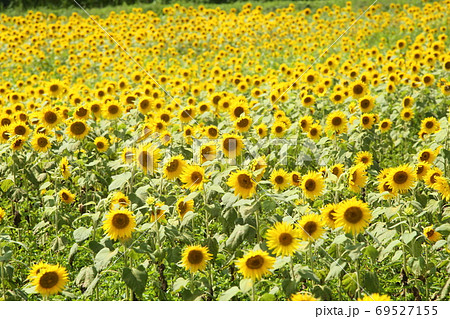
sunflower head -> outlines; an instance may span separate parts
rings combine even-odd
[[[126,209],[119,210],[111,210],[107,213],[103,222],[103,228],[110,238],[114,240],[126,240],[131,238],[132,234],[135,229],[136,223],[135,218],[132,213],[132,212]]]
[[[227,183],[230,187],[234,188],[234,194],[243,198],[248,198],[252,196],[256,191],[256,181],[252,177],[251,171],[243,170],[238,170],[238,171],[231,173]]]
[[[212,255],[208,251],[209,248],[197,245],[195,246],[189,246],[183,251],[182,256],[182,264],[186,270],[188,270],[193,273],[206,268],[206,262],[212,259]]]
[[[340,227],[343,226],[345,232],[355,234],[363,232],[368,225],[372,217],[368,204],[356,199],[357,198],[353,198],[338,204],[337,213],[335,214],[336,218],[336,227]]]
[[[292,225],[285,222],[277,223],[270,228],[266,233],[267,243],[268,247],[277,255],[288,256],[292,256],[300,245],[298,230]]]
[[[268,253],[261,250],[257,250],[255,251],[251,251],[245,255],[236,262],[237,267],[239,268],[239,272],[243,274],[244,278],[250,278],[254,280],[259,279],[264,275],[269,273],[269,271],[273,266],[275,262],[276,258],[269,256]]]
[[[314,199],[322,194],[325,189],[324,179],[323,175],[319,172],[315,172],[311,171],[310,172],[302,177],[301,187],[306,197],[313,200]]]
[[[178,155],[173,157],[165,164],[163,169],[164,175],[165,178],[169,180],[174,180],[180,176],[183,170],[186,166],[187,165],[182,155]]]
[[[315,214],[309,214],[302,217],[298,224],[298,228],[301,238],[306,241],[314,241],[320,237],[321,237],[325,230],[324,228],[324,224],[320,216]]]
[[[64,288],[68,280],[67,278],[68,276],[67,272],[65,268],[59,265],[46,265],[39,268],[39,273],[34,276],[32,283],[35,287],[37,292],[38,292],[44,296],[47,296],[61,292]]]
[[[181,175],[180,178],[183,183],[183,187],[191,190],[192,191],[200,190],[203,189],[204,184],[207,180],[205,176],[205,170],[203,167],[196,165],[190,165],[186,166]]]

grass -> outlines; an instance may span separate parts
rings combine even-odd
[[[268,12],[273,11],[279,8],[285,8],[291,3],[295,4],[297,10],[302,10],[309,7],[313,10],[326,6],[338,5],[343,7],[348,0],[328,0],[306,1],[289,1],[279,0],[277,1],[237,1],[232,3],[214,4],[208,3],[202,4],[201,1],[168,1],[173,4],[178,3],[186,7],[192,6],[195,7],[202,5],[208,8],[215,8],[219,7],[225,11],[229,11],[233,8],[240,9],[246,4],[250,2],[254,4],[254,6],[258,5],[262,7],[264,12]],[[119,12],[123,11],[127,13],[131,12],[133,8],[142,8],[144,12],[148,11],[152,11],[158,14],[162,13],[163,8],[172,4],[163,4],[158,1],[151,3],[137,3],[130,5],[126,4],[118,5],[111,5],[101,8],[84,8],[92,15],[96,15],[102,18],[108,16],[111,11]],[[46,14],[53,13],[59,16],[69,16],[74,12],[85,16],[85,13],[73,1],[73,6],[65,8],[37,7],[30,10],[39,11]],[[406,4],[418,6],[422,6],[424,2],[421,0],[399,0],[395,1],[383,0],[379,0],[376,2],[382,4],[384,9],[388,7],[390,3]],[[13,7],[15,8],[0,9],[1,12],[9,16],[25,16],[29,10],[25,8],[21,7]],[[353,2],[353,6],[357,8],[366,8],[374,2],[374,0],[359,0]]]

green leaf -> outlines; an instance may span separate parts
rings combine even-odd
[[[6,180],[3,180],[0,187],[3,192],[7,192],[14,184],[13,180],[9,179],[4,179]]]
[[[251,229],[250,225],[245,224],[247,225],[236,225],[233,231],[230,235],[226,242],[226,246],[232,250],[236,249],[242,242],[251,230]]]
[[[380,288],[379,285],[379,281],[377,276],[375,272],[366,272],[364,276],[363,282],[362,284],[365,290],[370,293],[378,293]]]
[[[327,286],[315,285],[312,290],[312,294],[317,298],[320,298],[321,301],[324,301],[333,300],[333,294],[330,288]]]
[[[267,293],[263,294],[259,299],[261,301],[276,301],[276,297],[273,294]]]
[[[241,280],[239,286],[242,293],[247,293],[252,289],[253,283],[252,279],[246,278],[245,278]]]
[[[93,292],[100,278],[98,275],[92,280],[92,281],[89,285],[86,290],[83,294],[84,296],[88,296],[92,295]]]
[[[228,301],[233,298],[236,294],[240,292],[240,290],[237,286],[233,286],[222,294],[220,295],[219,300],[220,301]]]
[[[357,286],[357,280],[356,282],[357,277],[356,273],[348,273],[344,275],[342,282],[342,286],[346,292],[352,295],[352,297],[355,293],[358,287]]]
[[[112,183],[109,185],[108,190],[111,191],[117,189],[119,189],[131,178],[132,174],[131,172],[125,172],[125,173],[117,175],[112,176]]]
[[[68,260],[68,261],[70,265],[73,261],[78,249],[78,244],[76,243],[74,243],[71,248],[69,253]]]
[[[303,266],[299,264],[298,264],[294,266],[294,273],[295,273],[299,274],[301,279],[305,279],[314,281],[318,283],[319,282],[320,282],[319,278],[316,275],[308,266]]]
[[[417,236],[417,232],[415,231],[414,231],[410,233],[404,233],[401,238],[402,238],[403,242],[406,244],[407,244]]]
[[[296,283],[290,279],[284,279],[282,282],[282,288],[285,295],[289,297],[293,294],[296,293],[297,288],[296,287]]]
[[[148,277],[148,275],[145,269],[141,264],[138,268],[124,268],[122,274],[122,278],[126,284],[136,295],[141,296],[142,296],[143,292],[144,292]]]
[[[80,227],[74,231],[73,234],[74,238],[77,243],[81,242],[89,238],[93,230],[93,227],[86,228],[84,227]]]
[[[40,186],[39,190],[41,190],[39,191],[46,189],[52,185],[52,183],[48,181],[44,183]]]
[[[171,289],[175,292],[177,292],[182,289],[188,284],[188,280],[185,279],[180,277],[176,279],[173,285],[173,289]]]
[[[6,246],[2,249],[4,250],[4,254],[0,256],[0,262],[6,263],[10,261],[11,258],[13,253],[11,249],[7,246]]]
[[[371,246],[367,246],[364,250],[364,254],[365,254],[372,259],[372,262],[375,262],[377,259],[379,255],[379,252],[375,247]]]
[[[382,250],[379,256],[378,260],[380,261],[384,260],[393,249],[400,244],[401,244],[400,240],[395,240],[391,242],[390,242],[388,246]]]
[[[94,263],[95,267],[99,270],[102,270],[107,267],[113,257],[117,254],[118,250],[118,249],[111,251],[109,248],[105,247],[98,252],[94,259]]]
[[[335,261],[330,265],[330,269],[328,274],[326,278],[325,277],[325,281],[329,281],[330,280],[338,277],[343,270],[344,272],[345,266],[346,268],[347,263],[342,260],[339,259]]]

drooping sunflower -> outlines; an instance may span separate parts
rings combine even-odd
[[[426,162],[420,162],[420,163],[416,165],[416,171],[417,179],[422,181],[428,172],[431,166],[431,165]]]
[[[354,196],[353,198],[345,201],[338,204],[337,211],[335,215],[336,219],[336,227],[341,227],[342,225],[345,232],[355,234],[363,232],[368,225],[372,217],[368,204],[356,199]]]
[[[438,168],[436,167],[432,167],[434,168],[429,169],[424,178],[422,179],[425,181],[426,185],[432,188],[435,188],[437,180],[437,178],[443,176],[443,172]]]
[[[270,176],[270,180],[274,187],[276,191],[282,191],[285,189],[289,187],[290,180],[289,178],[289,174],[283,169],[276,169],[278,170],[274,170]]]
[[[337,209],[338,205],[336,204],[330,204],[332,203],[328,204],[321,209],[321,215],[322,219],[326,224],[326,225],[332,229],[334,229],[336,227],[335,223],[336,219],[335,214],[337,213]]]
[[[122,207],[127,207],[130,205],[130,201],[128,197],[123,193],[121,191],[117,191],[113,196],[111,200],[111,209],[114,209]]]
[[[290,184],[294,186],[300,186],[302,178],[301,174],[299,172],[295,171],[290,173]]]
[[[193,273],[206,268],[206,262],[212,259],[212,255],[208,252],[208,248],[197,245],[193,246],[189,246],[185,248],[182,254],[182,264],[186,270],[188,270]]]
[[[309,132],[310,129],[314,122],[314,119],[310,116],[305,116],[300,119],[299,124],[303,132]]]
[[[423,231],[424,236],[431,242],[435,242],[441,239],[442,237],[442,235],[438,232],[434,230],[433,225],[427,227],[425,227]]]
[[[217,156],[217,146],[213,143],[205,143],[207,144],[203,144],[200,149],[200,160],[201,164],[205,163],[205,162],[214,160]]]
[[[183,219],[187,212],[192,211],[193,211],[194,205],[194,201],[193,199],[186,201],[186,197],[181,197],[176,203],[176,209],[179,215],[180,219]]]
[[[252,280],[259,279],[264,275],[267,274],[272,267],[275,262],[276,258],[269,256],[268,253],[261,250],[257,250],[255,251],[250,251],[236,262],[237,267],[239,268],[239,272],[243,274],[244,278],[251,278]]]
[[[267,164],[265,156],[263,156],[252,160],[250,167],[254,175],[255,180],[258,182],[261,180],[264,174],[267,167]]]
[[[266,233],[267,243],[268,248],[272,250],[277,256],[292,256],[298,248],[300,244],[298,230],[292,225],[285,222],[278,222],[270,228]]]
[[[386,295],[381,295],[377,293],[372,293],[374,294],[364,296],[363,298],[358,298],[358,301],[391,301],[391,300],[390,296]]]
[[[234,158],[240,155],[241,152],[244,146],[244,144],[241,136],[234,134],[224,134],[223,138],[221,143],[223,154],[229,158]]]
[[[72,203],[75,199],[75,195],[70,192],[70,191],[66,189],[62,189],[59,193],[60,198],[64,203],[68,204]]]
[[[334,164],[330,169],[331,173],[335,175],[338,178],[343,174],[344,170],[344,165],[342,164]]]
[[[121,154],[122,162],[125,163],[129,164],[133,162],[135,159],[136,150],[133,148],[128,147],[124,148]]]
[[[343,112],[341,111],[333,111],[327,116],[326,125],[326,130],[331,131],[333,131],[337,133],[342,133],[346,131],[347,129],[347,118]]]
[[[244,170],[239,170],[231,174],[226,184],[234,189],[234,193],[237,197],[239,195],[243,198],[247,198],[252,197],[255,192],[256,194],[256,182],[257,181],[253,180],[251,172]]]
[[[114,240],[126,240],[132,237],[132,233],[134,232],[136,224],[135,218],[131,211],[124,209],[119,210],[111,210],[105,215],[105,219],[103,222],[103,228],[110,238]]]
[[[33,149],[37,151],[38,152],[47,152],[51,145],[49,138],[44,134],[38,133],[36,135],[35,133],[31,142]]]
[[[70,137],[81,140],[84,139],[89,132],[90,128],[84,121],[80,120],[73,120],[68,123],[67,132]]]
[[[136,160],[138,164],[143,170],[146,175],[148,172],[153,173],[156,169],[158,165],[161,156],[160,151],[156,146],[150,143],[144,146],[139,147],[139,148],[136,152]]]
[[[14,137],[10,142],[10,148],[14,151],[18,151],[22,149],[26,142],[26,139],[25,139],[21,137]]]
[[[310,172],[302,177],[301,186],[300,186],[302,189],[306,197],[312,200],[321,195],[322,195],[323,192],[325,188],[324,182],[324,178],[321,173],[317,172],[310,171]]]
[[[317,239],[322,236],[325,231],[324,227],[324,223],[319,215],[315,214],[307,214],[309,215],[304,215],[298,223],[298,228],[301,238],[306,241],[313,241]]]
[[[67,180],[71,175],[70,168],[70,166],[66,157],[63,157],[60,162],[59,167],[60,165],[60,170],[63,177],[63,178]]]
[[[349,189],[353,191],[354,192],[359,193],[361,189],[362,188],[366,186],[367,180],[368,179],[366,170],[364,165],[360,163],[360,164],[354,166],[349,169],[349,175],[348,179]]]
[[[417,180],[417,176],[414,168],[409,165],[402,165],[395,168],[391,168],[390,172],[387,178],[389,185],[395,192],[404,193],[413,187],[416,180]]]
[[[169,180],[174,180],[180,176],[186,166],[187,165],[185,160],[184,159],[183,155],[178,155],[173,157],[164,165],[163,172],[163,177]]]
[[[373,163],[373,156],[370,152],[364,151],[360,152],[358,152],[354,162],[356,166],[357,165],[361,163],[366,169],[370,167]]]
[[[187,165],[181,174],[180,178],[183,183],[183,188],[189,189],[192,191],[200,190],[203,189],[204,183],[207,181],[205,177],[205,170],[203,167],[196,165]]]
[[[310,294],[312,293],[306,292],[298,292],[300,293],[293,294],[290,299],[290,301],[317,301],[319,300],[315,298]]]
[[[68,280],[67,278],[68,276],[66,269],[58,264],[59,265],[47,265],[44,267],[40,268],[39,275],[38,273],[31,283],[35,286],[37,292],[38,292],[44,296],[48,296],[50,295],[57,294],[63,290]]]
[[[94,143],[96,147],[99,152],[105,152],[108,150],[109,146],[109,142],[105,137],[101,136],[96,138],[95,137]]]
[[[446,201],[450,201],[450,184],[447,178],[446,178],[442,176],[438,176],[440,177],[436,177],[436,182],[434,185],[434,189],[435,189],[441,194],[442,198]]]

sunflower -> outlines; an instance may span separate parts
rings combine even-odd
[[[267,136],[268,130],[267,125],[262,123],[255,127],[255,130],[259,137],[260,138],[265,138],[263,137]]]
[[[156,169],[157,168],[160,157],[160,151],[155,145],[151,144],[146,144],[148,145],[142,146],[136,151],[136,160],[138,164],[143,170],[145,174],[147,174],[149,170],[152,174]]]
[[[217,148],[215,144],[213,143],[206,143],[201,146],[199,155],[201,164],[205,163],[205,162],[214,160],[216,158],[217,154]]]
[[[21,137],[16,137],[12,139],[10,143],[10,147],[13,151],[17,151],[22,149],[25,144],[26,141],[27,140]]]
[[[289,187],[290,180],[289,178],[289,174],[283,169],[277,169],[279,170],[274,170],[270,176],[270,180],[274,187],[276,191],[282,191],[287,188]]]
[[[212,259],[212,255],[208,252],[208,248],[197,245],[195,246],[189,246],[185,248],[182,254],[182,264],[186,270],[188,270],[193,273],[206,268],[206,262]]]
[[[61,200],[62,201],[67,204],[68,204],[72,203],[75,199],[75,195],[70,192],[70,191],[66,189],[62,189],[59,193],[59,196]]]
[[[39,262],[39,263],[32,266],[28,276],[27,279],[31,282],[47,268],[52,265],[42,262]]]
[[[317,301],[319,300],[315,298],[310,294],[312,293],[306,292],[301,292],[291,295],[290,300],[291,301]]]
[[[56,127],[62,120],[62,117],[59,112],[49,107],[46,107],[46,108],[39,112],[41,122],[45,127],[52,128]]]
[[[388,192],[388,194],[383,195],[384,199],[390,199],[396,197],[398,194],[398,192],[396,191],[391,187],[388,179],[381,179],[378,185],[378,189],[380,193]]]
[[[313,214],[307,214],[309,215],[304,215],[298,223],[298,227],[301,238],[306,241],[313,241],[317,239],[322,236],[325,231],[324,227],[324,223],[319,215]]]
[[[36,291],[44,296],[48,296],[53,294],[57,294],[63,290],[68,280],[67,278],[68,276],[67,272],[65,268],[59,265],[45,265],[45,267],[40,268],[39,275],[38,273],[31,283],[36,287]]]
[[[65,88],[61,82],[56,80],[54,80],[49,83],[48,84],[47,91],[50,96],[54,96],[55,97],[59,96],[63,94],[65,90]]]
[[[165,214],[167,210],[167,206],[162,202],[158,202],[154,205],[154,209],[150,211],[150,222],[153,223],[157,222],[160,223],[165,223],[166,221],[166,219]]]
[[[330,168],[330,171],[338,178],[343,174],[344,170],[344,168],[343,164],[336,164]]]
[[[310,171],[310,172],[302,177],[301,186],[300,186],[302,189],[306,197],[312,200],[314,200],[314,199],[322,194],[325,188],[324,181],[324,179],[321,173],[317,172]]]
[[[402,101],[402,105],[404,108],[408,108],[412,106],[414,102],[414,98],[410,96],[405,96]]]
[[[327,226],[333,229],[336,227],[335,223],[336,219],[335,214],[336,216],[338,204],[330,204],[332,203],[328,204],[321,209],[321,217],[323,221],[327,224]]]
[[[354,166],[349,169],[349,179],[348,177],[349,189],[354,192],[359,193],[361,188],[365,187],[367,180],[368,179],[366,170],[364,165],[360,163],[360,164]]]
[[[129,164],[133,162],[135,160],[136,150],[133,148],[126,147],[122,152],[121,154],[122,162],[125,163]]]
[[[143,115],[148,114],[151,110],[153,105],[152,104],[152,100],[149,98],[144,98],[140,100],[138,104],[138,109]]]
[[[63,157],[60,162],[59,166],[60,168],[61,174],[63,177],[63,178],[67,180],[71,175],[70,168],[70,166],[66,157]]]
[[[430,164],[429,164],[426,162],[420,162],[420,163],[416,165],[416,173],[418,180],[423,180],[426,175],[428,172],[430,168]]]
[[[302,178],[300,173],[296,171],[290,173],[290,184],[294,186],[300,186],[301,180]]]
[[[309,138],[315,141],[317,141],[320,139],[322,132],[322,126],[316,123],[315,123],[311,125],[310,129],[307,134]]]
[[[81,140],[88,134],[90,129],[88,125],[84,121],[80,120],[74,120],[68,123],[67,132],[70,137]]]
[[[82,105],[80,106],[78,106],[74,112],[73,115],[76,119],[86,120],[88,119],[90,115],[90,109]]]
[[[235,196],[240,195],[243,199],[247,198],[252,197],[255,192],[256,194],[256,181],[253,180],[250,172],[246,170],[239,170],[231,174],[227,182],[227,185],[234,188],[234,192]]]
[[[186,213],[190,211],[193,211],[194,205],[194,201],[193,199],[186,201],[185,200],[186,197],[181,197],[176,203],[176,209],[179,215],[180,219],[183,219]]]
[[[360,124],[363,128],[367,129],[371,129],[374,123],[375,123],[375,119],[371,113],[364,113],[366,114],[362,114],[360,120]]]
[[[25,139],[28,137],[31,131],[27,124],[25,122],[17,121],[11,124],[11,134],[14,135],[21,137]]]
[[[272,250],[278,257],[280,255],[285,256],[292,256],[298,248],[300,244],[298,230],[292,225],[285,222],[278,222],[270,228],[266,233],[267,243],[268,248]]]
[[[248,252],[244,257],[239,259],[236,263],[237,267],[239,268],[239,272],[243,274],[244,278],[259,279],[264,275],[267,274],[274,264],[276,259],[268,255],[268,253],[261,250],[257,250]]]
[[[126,207],[130,205],[130,201],[128,197],[124,194],[121,192],[119,191],[115,193],[111,200],[111,209],[114,209],[118,207]]]
[[[435,151],[433,151],[430,149],[423,149],[418,155],[418,160],[421,162],[425,162],[429,164],[432,164],[436,158],[438,153],[439,153],[439,150]]]
[[[255,179],[258,183],[261,180],[264,174],[267,167],[267,163],[265,157],[266,156],[262,156],[252,160],[252,161],[250,164],[251,169],[255,177]]]
[[[105,219],[103,222],[103,228],[112,240],[126,240],[131,238],[132,234],[135,229],[136,223],[135,218],[132,213],[132,212],[126,209],[121,210],[111,210],[105,215]]]
[[[442,235],[438,232],[434,230],[433,225],[424,228],[423,233],[426,238],[431,242],[435,242],[441,239],[442,237]]]
[[[432,134],[438,132],[440,129],[440,123],[433,117],[428,117],[421,121],[421,130],[429,134]]]
[[[219,131],[217,127],[212,125],[205,127],[205,131],[206,135],[209,139],[216,139],[219,135]]]
[[[222,145],[222,149],[225,156],[229,158],[234,158],[240,155],[241,152],[244,146],[241,136],[234,134],[225,134],[223,137],[221,145]]]
[[[423,82],[425,86],[430,86],[434,84],[435,80],[435,78],[433,74],[429,73],[427,74],[425,74],[422,78],[422,82]]]
[[[450,201],[450,185],[448,179],[445,179],[447,178],[440,176],[442,177],[436,177],[436,182],[434,186],[434,187],[441,195],[444,200],[449,201]]]
[[[353,198],[345,201],[338,204],[337,211],[335,215],[336,219],[336,227],[340,227],[343,226],[345,232],[355,234],[363,232],[368,225],[372,217],[368,204],[356,199],[354,196]]]
[[[252,123],[252,118],[248,116],[242,116],[244,117],[239,117],[234,123],[234,125],[237,131],[242,132],[240,133],[246,132],[249,130]]]
[[[314,96],[310,95],[305,95],[302,99],[302,103],[305,107],[309,107],[313,105],[314,105],[315,101],[315,100]]]
[[[391,301],[391,300],[390,296],[386,295],[381,295],[377,293],[372,293],[374,294],[364,296],[363,298],[358,298],[358,301]]]
[[[112,119],[116,119],[121,117],[124,111],[124,110],[123,106],[116,101],[110,101],[104,105],[102,109],[102,114],[104,118],[112,120]]]
[[[3,208],[0,208],[0,222],[4,219],[5,215],[5,210],[4,212]]]
[[[168,179],[169,180],[174,180],[180,176],[187,164],[186,163],[182,154],[171,158],[164,166],[163,170],[164,178]]]
[[[105,152],[107,151],[109,147],[109,143],[107,139],[104,137],[103,136],[95,138],[94,143],[96,147],[99,152]]]
[[[387,178],[390,187],[396,192],[403,193],[407,192],[410,188],[414,187],[414,182],[418,179],[414,168],[409,165],[402,165],[391,169],[389,174]]]
[[[436,167],[432,167],[434,168],[429,169],[424,178],[426,185],[432,188],[434,188],[437,181],[437,178],[443,176],[443,172],[438,168]]]
[[[387,132],[391,129],[392,125],[392,121],[388,119],[384,119],[380,122],[379,127],[379,128],[382,134],[383,133]]]
[[[410,108],[403,108],[400,114],[401,118],[405,121],[409,121],[413,119],[414,117],[414,111]]]
[[[358,152],[356,157],[355,160],[355,165],[362,164],[365,168],[366,169],[370,167],[373,163],[373,155],[369,152],[366,151],[362,152]]]
[[[362,97],[359,101],[359,107],[362,113],[368,113],[372,111],[375,105],[375,98],[367,95],[367,96]]]
[[[343,112],[341,111],[333,111],[327,116],[326,125],[327,125],[326,129],[330,131],[333,131],[337,133],[341,133],[346,131],[347,129],[347,118]]]
[[[287,128],[286,124],[284,122],[280,121],[275,121],[271,128],[271,134],[279,138],[281,138],[285,135]]]
[[[309,131],[311,127],[314,122],[314,119],[310,116],[304,116],[299,120],[299,124],[303,132],[309,132]]]
[[[188,123],[192,120],[194,119],[196,110],[195,111],[195,107],[191,106],[189,106],[180,111],[179,116],[178,116],[181,122],[184,123]]]
[[[31,142],[33,149],[39,152],[47,152],[48,150],[51,146],[51,144],[48,137],[44,134],[38,133],[36,135],[35,133]]]
[[[358,99],[366,95],[367,91],[367,86],[362,81],[358,80],[357,80],[350,85],[350,93],[353,98]]]
[[[334,104],[338,104],[344,101],[347,98],[341,93],[343,92],[333,92],[330,97],[330,99]]]
[[[184,183],[183,187],[192,190],[190,191],[202,190],[205,182],[207,181],[205,177],[205,170],[203,167],[196,165],[188,165],[183,171],[180,177],[181,181]]]

